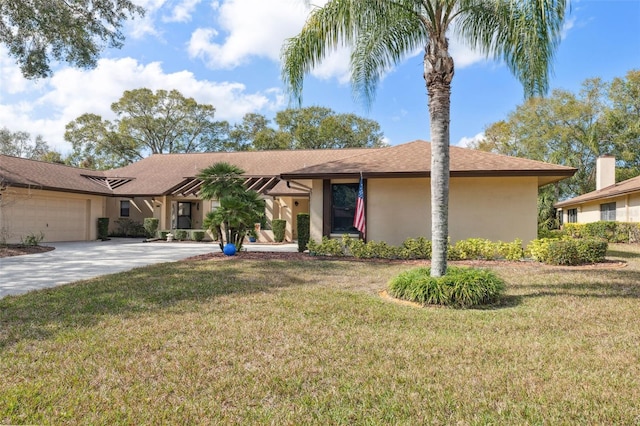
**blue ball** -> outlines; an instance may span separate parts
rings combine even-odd
[[[235,245],[231,243],[226,243],[228,244],[225,244],[223,251],[224,254],[228,256],[232,256],[236,254],[236,247]]]

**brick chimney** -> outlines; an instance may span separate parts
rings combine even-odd
[[[611,186],[615,184],[615,157],[611,155],[606,154],[601,156],[597,158],[596,167],[596,190],[598,190]]]

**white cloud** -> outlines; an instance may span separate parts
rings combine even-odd
[[[165,4],[167,0],[134,0],[135,4],[144,8],[146,14],[142,17],[137,16],[133,21],[127,21],[127,31],[130,36],[136,39],[140,39],[146,36],[146,35],[159,36],[160,32],[155,25],[155,21],[157,13]]]
[[[212,104],[216,109],[216,119],[234,121],[241,119],[243,115],[250,112],[269,111],[277,110],[284,104],[282,95],[278,89],[270,89],[260,92],[248,93],[244,84],[236,82],[216,82],[205,80],[198,80],[190,71],[181,71],[167,74],[163,71],[160,63],[154,62],[145,65],[132,58],[116,59],[101,59],[95,69],[87,71],[70,68],[62,68],[51,78],[41,83],[42,87],[33,91],[33,82],[18,78],[18,86],[22,85],[24,94],[23,99],[12,102],[5,100],[0,105],[0,122],[14,131],[23,130],[30,132],[34,136],[40,133],[49,144],[65,153],[70,150],[70,145],[63,140],[65,125],[84,113],[93,113],[101,115],[106,119],[114,118],[110,108],[111,104],[119,99],[124,91],[144,87],[154,90],[163,89],[169,90],[176,89],[186,96],[195,98],[199,103]],[[3,66],[3,79],[0,83],[5,87],[5,71]],[[7,74],[14,75],[15,71],[9,70]]]
[[[252,57],[260,57],[278,61],[282,45],[285,39],[296,35],[303,26],[309,11],[300,0],[230,0],[220,3],[213,3],[218,15],[218,28],[198,28],[192,34],[188,49],[190,56],[201,58],[211,69],[229,69],[244,64]],[[224,40],[217,40],[221,33]]]
[[[474,49],[454,40],[450,44],[450,54],[454,61],[455,66],[457,69],[461,69],[470,66],[474,64],[479,63],[486,61],[485,55]]]
[[[189,22],[196,7],[202,0],[181,0],[173,7],[171,11],[171,15],[163,17],[163,21],[168,22],[183,22],[181,23]]]
[[[212,7],[218,15],[218,26],[204,27],[193,29],[187,48],[190,58],[199,58],[211,69],[231,69],[245,65],[255,57],[266,58],[275,62],[279,62],[282,45],[287,38],[295,36],[301,30],[310,11],[301,0],[229,0],[222,2],[212,2]],[[349,82],[349,49],[341,48],[326,57],[310,74],[322,80],[336,79],[342,85]],[[453,40],[451,46],[451,53],[459,69],[484,60],[484,56]],[[407,59],[423,53],[423,49],[419,49],[409,55]],[[321,0],[313,6],[321,6],[327,1]]]
[[[22,92],[26,90],[29,83],[29,81],[23,78],[21,72],[14,59],[8,55],[8,51],[4,46],[0,46],[0,101],[2,101],[3,93],[14,94]]]
[[[561,38],[564,39],[568,36],[568,34],[573,27],[575,26],[577,18],[575,16],[571,16],[564,21],[563,26],[561,30]]]
[[[479,133],[474,136],[470,137],[464,137],[459,140],[455,145],[459,147],[467,148],[476,143],[484,139],[485,137],[484,133]]]

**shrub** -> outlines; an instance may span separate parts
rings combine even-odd
[[[146,237],[146,231],[141,223],[127,218],[122,218],[115,221],[118,226],[118,231],[113,235],[123,237]]]
[[[558,265],[576,265],[580,264],[579,256],[575,240],[565,239],[553,240],[548,245],[547,252],[547,256],[544,262],[549,264]]]
[[[521,260],[524,256],[522,245],[522,240],[517,239],[510,243],[500,241],[496,243],[496,250],[499,256],[507,260],[512,261],[517,261]]]
[[[274,238],[276,242],[283,242],[285,237],[286,224],[286,220],[280,219],[275,219],[272,221],[272,225],[274,236]]]
[[[44,239],[44,235],[42,231],[41,230],[38,234],[30,233],[25,237],[23,239],[21,236],[21,244],[27,246],[38,246],[40,242]]]
[[[108,238],[109,217],[104,217],[102,218],[98,218],[97,221],[97,235],[98,239],[105,240]]]
[[[297,216],[297,226],[298,248],[298,252],[303,252],[307,249],[307,245],[310,237],[310,215],[307,213],[299,213]]]
[[[194,230],[196,231],[192,231],[192,239],[195,241],[199,242],[203,240],[205,235],[205,231],[199,230]]]
[[[579,239],[566,238],[562,239],[541,239],[532,241],[527,248],[534,260],[548,264],[559,265],[577,265],[591,263],[595,263],[604,261],[608,245],[606,241],[602,239],[589,238]]]
[[[186,230],[178,229],[173,232],[174,236],[175,239],[181,241],[186,240],[188,235],[187,231]]]
[[[592,237],[604,239],[611,242],[622,242],[618,233],[618,223],[610,221],[598,221],[584,224],[584,232],[583,237]]]
[[[164,230],[159,232],[160,237],[162,240],[166,240],[168,235],[170,231]]]
[[[496,247],[490,240],[479,238],[469,238],[469,239],[457,241],[452,250],[456,257],[462,260],[494,260],[497,256]]]
[[[149,218],[145,218],[143,222],[143,226],[146,232],[147,232],[147,236],[151,238],[156,236],[159,224],[159,220],[160,219],[151,217]]]
[[[370,241],[365,243],[363,240],[358,239],[354,239],[345,234],[342,238],[342,242],[343,252],[344,252],[357,258],[375,258],[388,259],[409,258],[404,254],[405,250],[402,247],[392,246],[382,240],[382,242]]]
[[[640,223],[637,224],[631,223],[629,225],[629,242],[632,243],[640,243]]]
[[[575,223],[568,223],[564,225],[563,226],[563,230],[564,234],[573,238],[580,238],[583,236],[585,224]]]
[[[327,256],[344,256],[345,254],[343,246],[339,240],[335,239],[330,239],[325,236],[320,243],[316,243],[314,240],[310,240],[308,244],[309,253],[312,255]]]
[[[431,259],[432,253],[432,245],[431,241],[423,237],[416,238],[409,238],[404,241],[402,245],[403,253],[403,258],[414,259]]]
[[[602,239],[588,238],[586,239],[575,240],[577,252],[581,263],[598,263],[604,261],[608,247],[608,242]]]
[[[424,304],[433,304],[464,308],[491,303],[501,295],[505,287],[504,281],[492,272],[484,269],[449,267],[445,276],[436,278],[430,277],[430,268],[422,267],[406,271],[393,278],[389,283],[389,293],[396,298]]]
[[[557,238],[555,239],[561,238],[567,234],[564,230],[554,229],[540,228],[542,229],[538,229],[537,237],[540,239],[545,238]]]

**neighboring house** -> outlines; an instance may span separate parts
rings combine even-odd
[[[602,156],[597,159],[596,170],[596,190],[562,202],[556,203],[555,207],[561,211],[562,223],[587,223],[599,221],[640,222],[640,176],[617,183],[615,183],[615,158],[611,156]]]
[[[430,236],[430,144],[422,140],[385,148],[174,154],[154,155],[122,168],[105,171],[94,171],[0,155],[0,237],[8,241],[18,241],[31,233],[43,232],[47,241],[93,240],[97,238],[96,222],[98,217],[110,217],[110,231],[116,230],[116,220],[126,218],[140,222],[147,217],[157,217],[160,222],[160,229],[200,229],[205,215],[218,205],[216,201],[204,201],[198,196],[202,182],[195,177],[201,170],[217,162],[228,162],[245,170],[245,186],[259,192],[267,202],[266,214],[269,220],[282,218],[287,221],[286,239],[295,240],[297,213],[309,212],[311,216],[311,236],[315,239],[347,233],[358,235],[352,226],[359,177],[364,177],[366,207],[367,239],[399,244],[408,237]],[[450,230],[452,241],[472,237],[509,241],[519,238],[526,242],[537,237],[537,187],[572,176],[576,170],[572,168],[455,147],[451,147]],[[260,240],[269,241],[272,234],[262,231]]]

